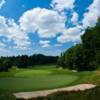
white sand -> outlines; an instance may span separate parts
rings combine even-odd
[[[79,91],[77,90],[83,91],[87,89],[90,89],[96,87],[96,85],[90,84],[81,84],[77,85],[69,87],[61,88],[49,90],[33,91],[34,92],[26,92],[14,93],[14,95],[18,98],[22,98],[26,99],[33,98],[41,96],[47,96],[49,94],[59,91]]]

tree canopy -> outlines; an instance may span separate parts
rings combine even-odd
[[[82,43],[72,47],[65,51],[67,52],[63,53],[63,55],[61,55],[58,61],[59,66],[62,66],[64,68],[74,69],[80,71],[94,70],[100,66],[100,20],[98,20],[98,22],[95,27],[90,28],[86,29],[85,33],[81,36]]]
[[[7,70],[13,66],[20,68],[25,68],[32,67],[36,65],[52,64],[56,64],[58,59],[58,56],[48,56],[41,54],[35,54],[31,56],[24,55],[20,56],[6,57],[1,57],[0,60],[0,69],[1,73],[3,71],[9,71]]]

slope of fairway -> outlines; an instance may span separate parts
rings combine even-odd
[[[10,70],[10,72],[8,72],[0,73],[0,91],[9,91],[13,92],[18,91],[32,91],[39,90],[50,89],[62,87],[70,85],[74,82],[79,79],[79,76],[76,74],[72,73],[72,71],[60,69],[59,68],[55,68],[55,66],[43,66],[39,67],[41,66],[37,67],[36,67],[32,69],[24,69]]]
[[[27,77],[19,78],[15,77],[17,78],[9,78],[11,77],[7,78],[0,78],[0,91],[31,91],[45,89],[49,89],[54,88],[63,87],[68,85],[76,80],[77,80],[78,77],[77,76],[69,75],[53,75],[49,76],[39,76],[31,77],[31,78],[29,77],[25,78]]]
[[[16,73],[15,76],[18,77],[30,77],[43,75],[47,75],[52,74],[52,71],[48,70],[36,69],[38,70],[34,69],[35,70],[30,69],[32,70],[27,70],[20,72]]]
[[[90,71],[84,72],[77,72],[66,69],[56,68],[56,66],[54,65],[48,66],[49,65],[45,66],[40,66],[28,69],[12,69],[8,72],[0,72],[0,92],[9,92],[9,91],[13,92],[17,92],[32,91],[40,90],[51,89],[60,88],[68,86],[72,86],[72,85],[88,83],[96,84],[100,84],[100,71],[94,71],[88,72]]]

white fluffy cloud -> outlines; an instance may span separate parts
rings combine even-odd
[[[72,9],[74,8],[74,4],[75,0],[68,0],[70,1],[64,0],[53,0],[52,3],[52,5],[53,9],[51,10],[45,8],[41,8],[37,7],[27,11],[19,18],[19,24],[18,24],[13,20],[4,18],[6,17],[0,16],[0,36],[4,36],[10,40],[14,42],[15,45],[14,48],[25,49],[27,49],[29,47],[30,43],[28,33],[32,32],[33,33],[38,33],[38,35],[42,38],[48,38],[57,37],[55,36],[59,33],[63,33],[62,34],[59,38],[58,36],[58,41],[62,43],[70,41],[76,41],[76,39],[79,40],[79,37],[75,32],[79,33],[80,31],[75,30],[74,28],[70,28],[67,30],[65,26],[66,18],[65,14],[57,12],[60,11],[64,12],[61,10],[68,9]],[[50,41],[46,40],[41,40],[40,43],[43,48],[46,48],[51,46],[50,43]],[[71,21],[74,23],[76,23],[78,19],[78,14],[74,12]],[[74,34],[74,38],[73,36]]]
[[[18,25],[12,20],[11,19],[9,23],[11,27],[8,28],[9,34],[10,32],[9,39],[10,37],[13,41],[14,39],[15,44],[16,44],[15,48],[26,49],[28,48],[30,44],[28,35],[26,34],[28,33],[26,33],[20,29],[19,25]]]
[[[88,26],[91,27],[95,26],[96,23],[98,18],[100,17],[100,0],[94,0],[92,4],[88,7],[88,12],[87,12],[84,14],[83,25],[86,29]]]
[[[0,16],[0,35],[8,35],[9,34],[8,31],[8,25],[6,23],[6,18],[2,16]]]
[[[50,47],[50,41],[46,40],[40,40],[40,43],[43,49],[44,48]]]
[[[5,3],[5,0],[0,0],[0,10]]]
[[[74,10],[71,20],[71,22],[75,25],[77,25],[75,27],[71,27],[65,30],[64,31],[62,35],[57,38],[57,40],[61,43],[71,42],[69,41],[76,43],[74,42],[81,41],[80,37],[84,32],[84,28],[87,28],[88,26],[92,27],[95,26],[96,23],[98,18],[100,17],[100,5],[99,7],[100,3],[100,0],[94,0],[92,4],[88,7],[88,13],[87,11],[84,15],[83,24],[83,26],[78,26],[78,19],[79,17],[78,12],[77,14]]]
[[[15,46],[16,48],[20,48],[24,49],[28,47],[29,45],[29,40],[28,42],[29,39],[26,33],[25,33],[20,29],[19,25],[16,24],[14,20],[9,20],[2,16],[0,16],[0,36],[3,36],[9,39],[10,40],[14,41]]]
[[[82,41],[80,40],[80,36],[82,33],[81,34],[81,29],[78,25],[77,27],[73,27],[66,30],[65,31],[61,36],[57,38],[58,42],[63,43],[70,42],[74,42],[74,43],[78,41]]]
[[[43,8],[44,9],[40,8],[35,8],[33,9],[28,11],[24,13],[22,17],[20,18],[19,23],[20,21],[20,26],[22,30],[29,33],[29,32],[33,32],[33,33],[37,31],[40,37],[48,38],[51,37],[55,37],[57,33],[62,31],[63,29],[64,31],[65,25],[65,17],[58,14],[56,11],[50,10]]]
[[[65,9],[73,9],[74,7],[75,0],[53,0],[51,5],[53,9],[59,11],[63,11]]]
[[[71,20],[74,25],[78,24],[78,20],[79,16],[78,13],[74,12],[73,12]]]
[[[65,15],[65,11],[63,10],[67,9],[65,10],[70,10],[71,12],[69,13],[72,13],[72,18],[69,18],[69,19],[74,26],[75,24],[75,27],[69,27],[67,30],[67,28],[63,30],[62,29],[62,34],[58,37],[57,38],[58,42],[62,43],[71,42],[69,41],[76,43],[74,42],[80,41],[80,35],[82,31],[80,26],[78,26],[78,20],[79,16],[77,12],[74,11],[75,3],[76,0],[52,0],[51,7],[52,5],[53,10],[58,11],[56,12],[61,12],[61,14],[64,13]]]
[[[5,18],[6,17],[0,16],[0,36],[4,36],[5,37],[9,40],[13,41],[14,43],[14,48],[25,49],[29,48],[30,44],[28,33],[32,32],[32,33],[36,34],[37,32],[41,39],[42,38],[51,38],[56,37],[59,32],[61,35],[57,37],[57,41],[62,44],[63,43],[70,42],[74,42],[81,41],[80,38],[81,33],[82,35],[83,28],[84,27],[86,28],[89,26],[94,26],[98,18],[99,16],[100,18],[100,8],[99,3],[100,5],[100,0],[94,0],[92,4],[88,7],[88,13],[87,11],[84,15],[84,18],[82,24],[83,22],[83,27],[82,26],[78,26],[78,20],[79,16],[78,13],[73,10],[73,9],[75,6],[75,0],[52,0],[51,4],[52,8],[50,11],[50,9],[42,8],[37,7],[27,11],[19,18],[19,24],[17,24],[14,20]],[[65,16],[64,8],[65,9],[71,10],[72,16],[73,17],[68,20],[71,20],[72,24],[76,25],[73,27],[66,28],[65,23],[67,20],[67,15]],[[50,41],[46,40],[40,40],[40,45],[44,48],[50,47]],[[0,0],[3,2],[0,2],[0,9],[2,6],[5,2],[5,0]],[[0,42],[0,46],[4,46],[6,45]],[[57,46],[62,46],[60,45],[54,45]]]

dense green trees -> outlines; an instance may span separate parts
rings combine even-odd
[[[28,64],[28,56],[26,55],[21,55],[23,56],[19,56],[15,57],[15,59],[13,63],[13,66],[17,66],[19,68],[27,68]]]
[[[0,72],[4,71],[7,72],[9,68],[11,68],[12,65],[10,60],[9,59],[5,59],[3,58],[1,59],[0,60]]]
[[[35,54],[31,56],[30,56],[28,60],[28,63],[30,66],[35,65],[40,65],[43,64],[41,65],[46,64],[56,64],[57,62],[58,57],[56,56],[46,56],[42,54]]]
[[[6,57],[1,57],[0,60],[0,72],[5,71],[9,71],[7,70],[13,66],[15,66],[19,68],[26,68],[32,66],[30,67],[37,65],[52,64],[56,64],[57,62],[58,57],[56,56],[47,56],[40,54],[35,54],[31,56],[24,55],[20,56]]]
[[[82,42],[81,44],[77,44],[77,45],[70,48],[62,55],[61,56],[58,61],[59,66],[62,66],[64,68],[74,69],[79,71],[90,70],[88,71],[93,70],[95,70],[99,65],[100,67],[100,22],[99,20],[96,26],[92,28],[88,28],[82,36],[81,35]]]

